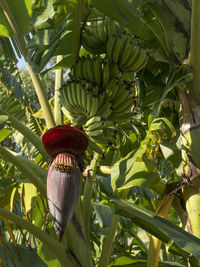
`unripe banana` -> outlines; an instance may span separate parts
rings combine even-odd
[[[111,20],[110,18],[106,17],[99,17],[94,20],[90,22],[87,22],[82,32],[82,44],[86,50],[93,54],[102,54],[106,53],[106,46],[109,39],[111,35],[115,34],[119,34],[120,35],[124,29],[123,27],[122,27],[117,23]]]
[[[98,109],[98,97],[92,97],[92,107],[91,105],[90,115],[93,116],[97,113]]]
[[[131,57],[134,45],[135,45],[134,42],[135,41],[133,41],[128,38],[127,39],[125,45],[124,51],[123,52],[121,56],[120,63],[120,69],[125,65],[126,65],[127,60]]]
[[[137,59],[138,58],[140,54],[140,50],[141,48],[137,45],[136,45],[132,47],[132,51],[129,57],[124,65],[120,66],[121,70],[122,68],[123,73],[126,68],[127,68],[127,69],[131,67],[134,63],[135,59],[136,61]]]
[[[98,129],[102,129],[103,126],[102,121],[97,121],[99,122],[96,122],[92,124],[88,127],[84,127],[85,131],[90,132],[88,131],[93,131]]]
[[[127,35],[123,34],[122,36],[116,37],[115,46],[113,50],[113,54],[112,59],[113,59],[113,63],[118,64],[119,64],[121,57],[122,53],[124,50],[124,45],[126,41]]]
[[[120,114],[119,115],[126,112],[130,111],[130,110],[133,105],[134,101],[132,98],[128,98],[130,99],[127,99],[121,103],[122,104],[118,106],[112,113],[114,115]]]
[[[108,143],[108,141],[104,135],[100,135],[102,136],[90,136],[90,140],[94,142],[95,143],[103,145],[107,145]]]
[[[93,124],[97,122],[100,122],[101,121],[101,117],[99,116],[95,116],[91,118],[86,122],[85,126],[86,128]]]
[[[113,35],[109,38],[107,45],[107,56],[109,61],[112,62],[113,60],[113,52],[115,45],[116,37],[117,36]]]
[[[103,130],[101,129],[97,129],[99,130],[89,131],[85,133],[90,137],[92,137],[101,136],[103,134]]]
[[[88,80],[92,83],[96,82],[95,81],[94,76],[93,59],[89,58],[88,59],[87,57],[86,69]]]
[[[110,70],[109,65],[108,63],[104,63],[103,66],[102,81],[102,87],[105,88],[109,82],[110,78]]]
[[[146,62],[146,57],[148,57],[145,49],[138,47],[138,51],[136,56],[134,59],[134,55],[131,62],[130,63],[123,67],[123,71],[126,72],[134,72],[138,70]]]
[[[100,87],[101,87],[102,79],[102,60],[101,56],[97,56],[95,59],[93,64],[94,70],[95,83]]]

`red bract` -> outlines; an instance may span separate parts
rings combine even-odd
[[[76,156],[79,156],[83,154],[87,148],[88,144],[88,139],[86,135],[84,133],[77,129],[68,125],[60,125],[55,127],[48,130],[42,137],[43,143],[48,154],[52,156],[65,152],[70,153]]]

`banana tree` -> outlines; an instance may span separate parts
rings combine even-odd
[[[27,0],[23,2],[16,0],[9,3],[4,0],[0,0],[1,69],[0,136],[2,143],[0,150],[3,165],[3,159],[16,168],[14,183],[10,181],[9,186],[2,186],[2,192],[0,213],[3,229],[0,238],[2,266],[9,259],[9,265],[30,264],[29,256],[40,266],[175,266],[200,266],[199,216],[198,147],[197,143],[199,108],[198,44],[199,6],[198,1],[163,1],[149,0],[141,1],[97,0],[33,1]],[[35,107],[30,98],[24,91],[13,67],[17,59],[14,53],[24,56],[41,108]],[[55,71],[55,90],[51,100],[47,98],[42,78],[50,71]],[[56,56],[56,64],[50,67],[48,63]],[[48,178],[46,183],[49,154],[51,158],[49,164]],[[35,251],[32,255],[26,245]],[[80,171],[84,172],[81,181]],[[24,142],[19,141],[20,135]],[[23,250],[26,256],[22,258]]]

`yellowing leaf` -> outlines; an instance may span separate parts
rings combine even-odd
[[[25,210],[26,213],[31,209],[32,205],[33,198],[37,196],[37,188],[31,183],[24,183],[23,186],[24,184],[24,189],[23,196],[24,200]]]

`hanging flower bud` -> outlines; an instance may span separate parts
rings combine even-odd
[[[79,130],[70,126],[64,125],[60,125],[48,130],[43,136],[43,142],[46,149],[48,153],[51,157],[50,165],[47,178],[47,193],[48,203],[54,226],[58,239],[61,240],[66,228],[74,213],[77,202],[80,194],[81,186],[81,181],[82,159],[84,153],[87,148],[88,144],[88,139],[86,135]]]

